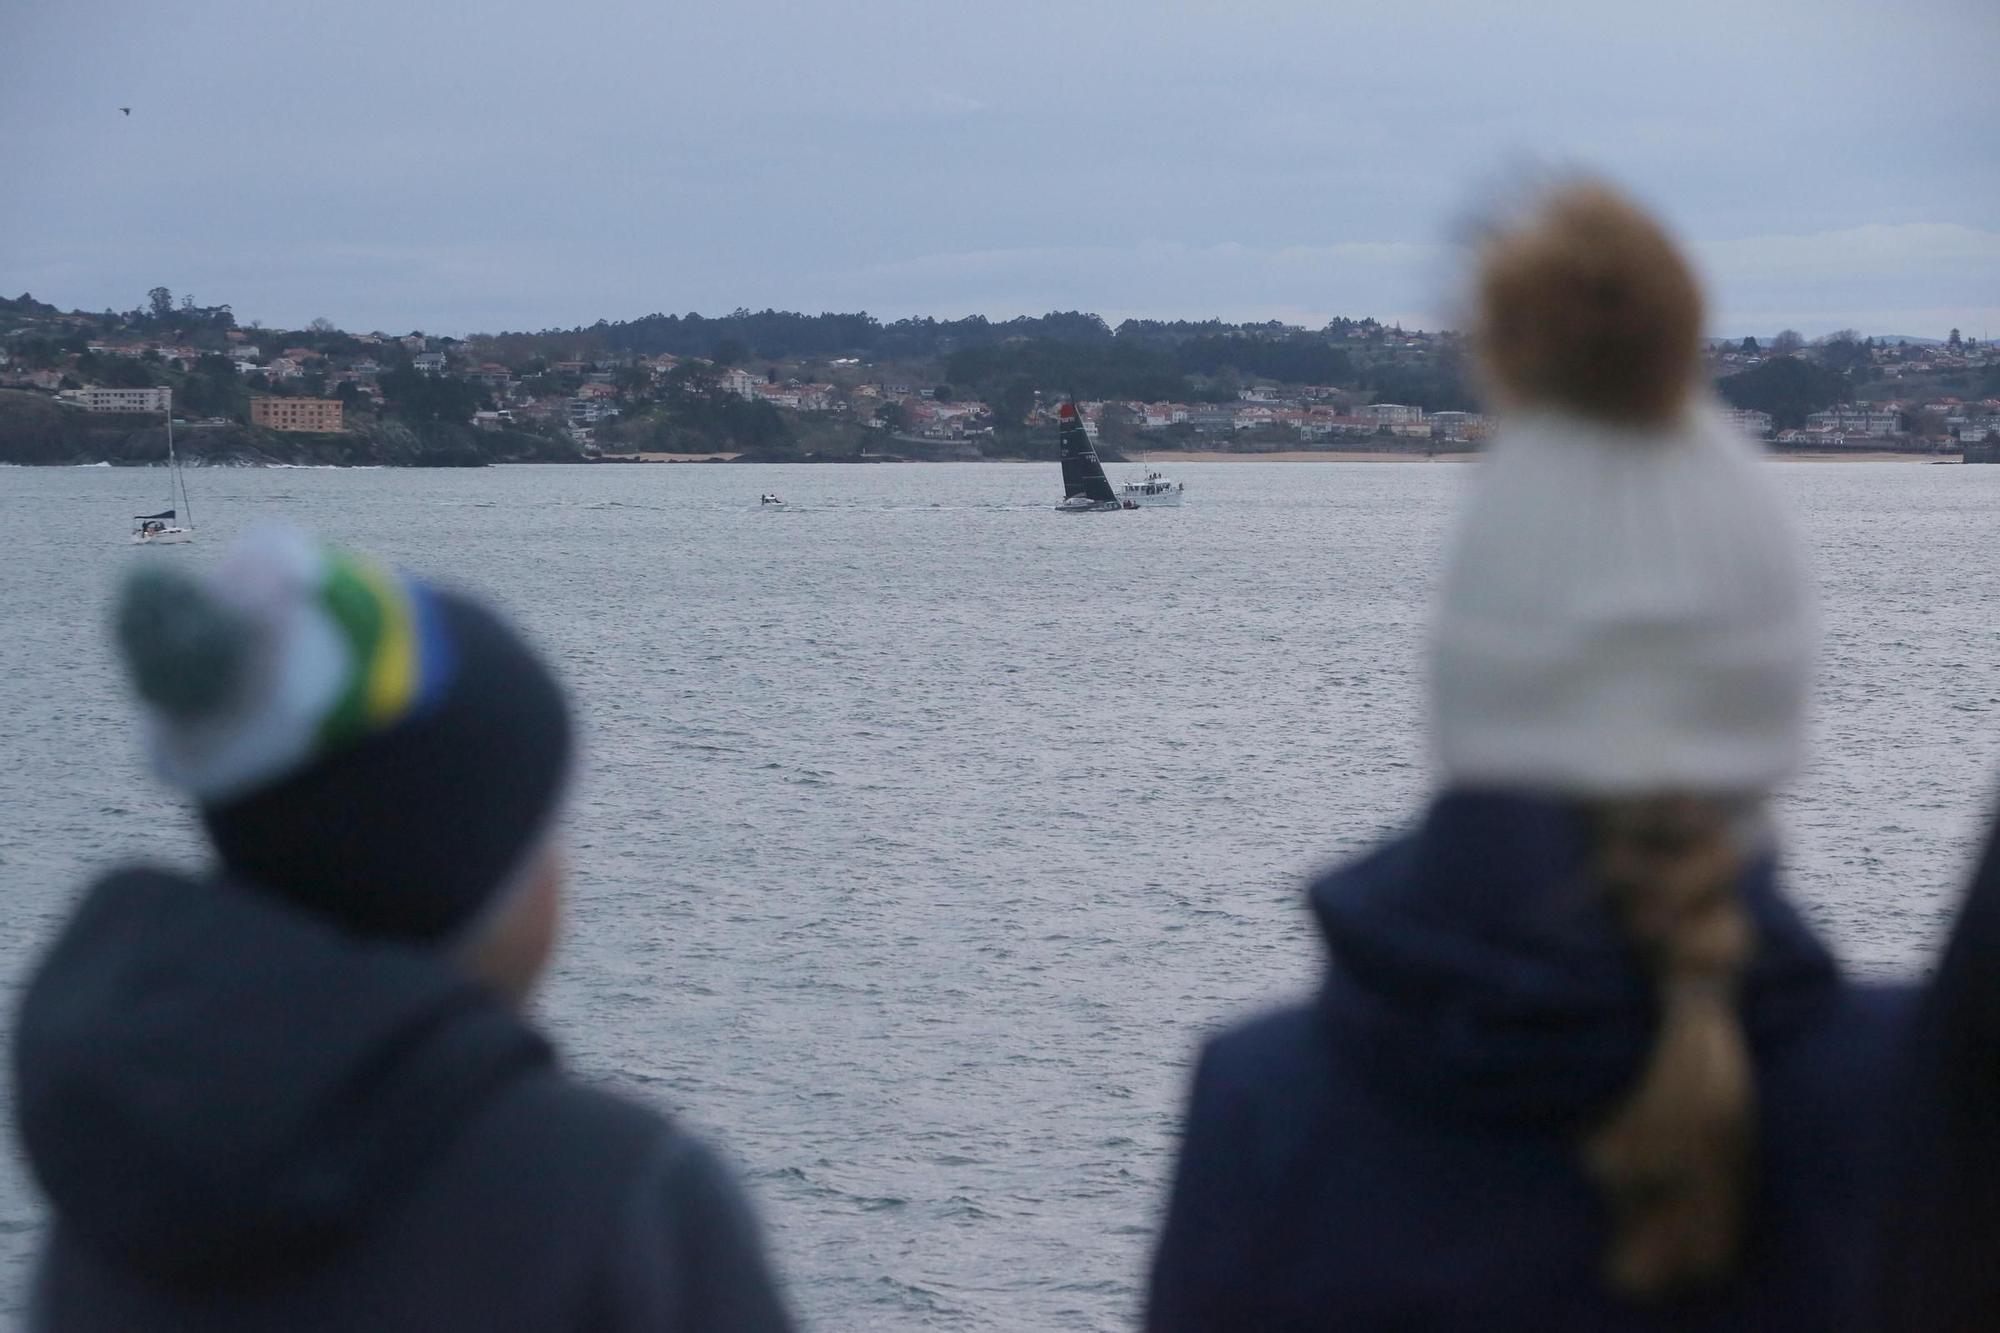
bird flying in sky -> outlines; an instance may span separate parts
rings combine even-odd
[[[131,113],[131,107],[120,107],[121,112],[126,116],[129,117]]]

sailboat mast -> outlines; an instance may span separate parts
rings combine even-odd
[[[193,525],[191,503],[188,498],[183,477],[179,468],[173,440],[173,420],[172,389],[167,389],[166,430],[170,469],[170,503],[174,498],[172,492],[177,486],[179,493],[179,507],[185,515],[184,522],[191,529]]]

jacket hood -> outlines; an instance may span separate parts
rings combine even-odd
[[[1322,1004],[1334,1040],[1345,1045],[1367,1074],[1427,1110],[1490,1121],[1580,1130],[1638,1076],[1656,1025],[1652,989],[1603,896],[1586,874],[1587,827],[1574,806],[1531,797],[1454,791],[1438,798],[1414,832],[1314,883],[1308,895],[1333,957]],[[1834,997],[1837,977],[1832,958],[1776,890],[1774,861],[1766,854],[1747,863],[1739,888],[1757,929],[1757,951],[1744,978],[1742,1012],[1754,1047],[1780,1042]]]
[[[69,1234],[113,1262],[169,1284],[215,1284],[310,1266],[338,1249],[408,1190],[473,1111],[505,1086],[552,1059],[547,1046],[485,989],[417,948],[358,940],[244,887],[147,870],[115,873],[94,887],[33,978],[19,1013],[14,1054],[19,1128],[33,1169]]]

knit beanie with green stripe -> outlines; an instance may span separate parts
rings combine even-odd
[[[275,527],[239,541],[207,578],[151,564],[128,579],[118,607],[119,646],[143,705],[156,769],[195,800],[227,875],[366,936],[442,941],[462,930],[517,873],[548,832],[560,804],[572,744],[566,706],[557,681],[514,632],[484,606]]]

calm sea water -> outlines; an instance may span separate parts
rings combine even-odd
[[[471,472],[239,470],[191,473],[200,544],[134,552],[125,517],[159,507],[158,471],[0,469],[0,979],[12,992],[91,868],[125,856],[196,858],[189,822],[143,772],[102,626],[112,581],[136,560],[208,561],[231,532],[286,518],[499,599],[559,661],[585,716],[590,754],[573,816],[574,915],[541,1012],[580,1073],[678,1111],[725,1142],[757,1194],[797,1307],[823,1328],[1106,1329],[1130,1325],[1160,1208],[1189,1054],[1215,1025],[1312,985],[1319,959],[1298,895],[1306,873],[1367,844],[1406,818],[1425,793],[1417,665],[1425,604],[1444,524],[1469,470],[1454,464],[1189,466],[1186,509],[1079,518],[1051,513],[1052,469],[1026,466],[513,468]],[[1796,891],[1857,971],[1886,975],[1919,969],[1953,902],[2000,768],[2000,617],[1992,587],[2000,469],[1861,464],[1778,468],[1816,548],[1829,622],[1812,769],[1782,803]],[[14,1309],[42,1220],[21,1166],[0,1164],[0,1308]],[[770,489],[793,501],[782,513],[755,504]]]

